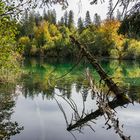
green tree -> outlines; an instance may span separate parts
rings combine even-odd
[[[68,26],[70,30],[73,26],[74,28],[74,14],[72,10],[69,11],[68,22]]]
[[[53,9],[52,14],[52,24],[56,24],[57,18],[56,17],[56,13],[55,9]]]
[[[81,18],[82,17],[78,18],[78,23],[77,24],[79,33],[81,33],[82,32],[84,28],[84,24]]]
[[[33,35],[35,23],[35,14],[34,16],[35,11],[34,10],[29,13],[29,17],[28,24],[26,28],[28,28],[28,35],[31,40],[32,40],[34,35]]]
[[[94,48],[95,44],[94,46],[95,42],[96,33],[96,29],[95,25],[91,25],[89,26],[83,30],[79,37],[80,37],[80,41],[82,44],[86,44],[88,48],[88,50],[92,51],[93,54],[98,54],[100,53],[97,53],[97,49],[98,51],[100,46],[96,48],[95,46]]]
[[[36,26],[40,26],[39,25],[42,20],[42,18],[39,12],[38,12],[36,13],[35,14],[35,22]]]
[[[27,10],[25,10],[25,12],[21,20],[21,22],[18,27],[19,33],[18,38],[22,37],[23,36],[27,36],[31,39],[33,39],[33,34],[35,23],[35,13],[34,15],[35,12],[34,11],[30,11],[29,14]]]
[[[44,46],[48,41],[49,43],[51,39],[50,35],[48,27],[49,29],[49,23],[45,21],[43,21],[39,24],[41,25],[39,26],[34,29],[35,35],[35,39],[37,42],[37,44],[36,44],[38,48],[40,48]]]
[[[64,17],[61,17],[60,21],[59,21],[58,25],[62,25],[60,26],[64,25]]]
[[[21,25],[20,32],[21,36],[27,36],[28,34],[28,27],[27,27],[29,24],[29,15],[27,10],[26,9],[22,16],[21,21]]]
[[[19,38],[18,43],[18,47],[22,50],[19,52],[23,55],[28,56],[30,55],[31,47],[31,42],[29,38],[30,37],[24,36],[23,36]]]
[[[101,18],[100,15],[99,15],[96,13],[95,12],[94,19],[94,23],[96,26],[100,26],[101,22]]]
[[[47,13],[45,8],[44,7],[43,14],[43,18],[44,20],[48,20],[48,18]]]
[[[15,80],[19,75],[19,66],[20,66],[17,60],[21,58],[20,57],[18,51],[16,47],[15,37],[17,33],[17,30],[16,25],[17,27],[15,20],[11,20],[13,19],[8,15],[4,15],[6,16],[0,17],[0,81],[1,83],[6,82],[14,82],[14,78]],[[3,15],[6,11],[6,7],[4,2],[0,1],[0,15]]]
[[[56,24],[56,13],[55,9],[51,10],[48,10],[46,14],[45,15],[44,19],[50,23],[55,24]],[[44,12],[45,12],[45,11],[44,10]]]
[[[89,11],[86,12],[85,23],[85,27],[89,26],[91,24],[91,20],[90,13]]]
[[[47,22],[52,23],[52,12],[53,11],[49,10],[47,12]]]
[[[64,16],[64,23],[67,28],[68,25],[68,15],[67,11],[65,11]]]
[[[118,32],[122,34],[127,36],[127,37],[139,39],[140,37],[140,27],[139,29],[140,25],[140,12],[137,12],[133,13],[133,14],[129,16],[129,15],[124,18],[124,20],[123,20]]]

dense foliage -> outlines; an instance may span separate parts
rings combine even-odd
[[[63,24],[60,20],[57,24],[56,21],[56,14],[55,10],[51,11],[50,10],[46,12],[45,13],[45,9],[44,12],[43,16],[39,15],[39,13],[31,12],[28,14],[26,10],[24,15],[18,28],[19,30],[19,35],[17,36],[18,42],[18,46],[19,48],[23,48],[24,51],[22,53],[23,55],[30,56],[50,56],[57,57],[61,56],[66,57],[70,55],[73,56],[73,53],[75,53],[75,49],[73,49],[73,47],[70,42],[69,35],[76,30],[74,26],[74,15],[72,11],[69,11],[69,13],[66,12],[64,15],[64,20]]]
[[[16,23],[9,15],[5,15],[0,17],[0,81],[1,83],[6,82],[12,82],[18,75],[19,70],[19,66],[18,59],[20,58],[19,55],[18,51],[16,47],[16,43],[15,38],[17,31],[16,27]],[[0,1],[0,15],[4,14],[8,7],[6,7],[4,2]]]
[[[139,39],[140,37],[140,27],[139,29],[140,23],[140,13],[138,10],[135,14],[134,12],[133,14],[126,17],[125,18],[122,23],[119,30],[119,33],[121,33],[129,37]]]
[[[118,33],[121,23],[120,19],[119,10],[116,18],[112,16],[111,19],[107,17],[107,19],[102,22],[100,16],[96,13],[94,16],[94,20],[91,19],[89,10],[87,11],[85,17],[85,21],[80,17],[77,22],[77,27],[74,23],[74,13],[71,11],[68,12],[66,11],[60,21],[57,22],[55,10],[49,11],[44,11],[43,17],[37,13],[33,12],[28,13],[26,10],[19,26],[18,44],[19,48],[23,48],[24,52],[23,50],[22,54],[28,56],[59,57],[63,58],[68,57],[76,57],[77,53],[77,49],[71,42],[68,35],[74,35],[81,43],[86,45],[91,52],[99,57],[108,57],[122,59],[135,59],[139,58],[140,54],[140,42],[134,39],[130,39],[126,36],[119,34]]]

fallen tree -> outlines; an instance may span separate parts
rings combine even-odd
[[[109,89],[109,91],[111,91],[115,94],[117,98],[122,98],[122,97],[124,98],[125,97],[125,93],[120,89],[112,79],[112,77],[111,79],[101,66],[98,62],[94,55],[90,53],[87,49],[87,46],[85,45],[83,45],[77,40],[72,36],[70,36],[70,38],[72,42],[73,43],[80,49],[83,54],[88,60],[93,67],[95,68],[99,75],[101,79],[102,80],[103,80],[108,87]]]
[[[81,128],[84,126],[88,126],[94,131],[95,131],[90,124],[90,122],[96,123],[93,121],[95,120],[100,116],[104,116],[106,123],[105,121],[105,125],[107,125],[107,130],[113,128],[114,128],[115,131],[119,136],[122,140],[130,140],[131,138],[130,136],[126,136],[123,132],[122,128],[119,122],[119,118],[116,115],[115,107],[116,108],[120,106],[123,106],[130,103],[127,97],[126,99],[125,96],[121,96],[121,98],[114,98],[111,102],[107,93],[106,95],[102,90],[98,89],[94,83],[93,84],[93,79],[91,74],[90,73],[89,69],[87,67],[86,73],[86,77],[89,83],[90,88],[91,86],[92,94],[94,94],[96,97],[96,105],[98,105],[98,109],[93,112],[89,113],[91,114],[86,114],[85,109],[85,105],[83,105],[83,109],[81,117],[80,116],[77,109],[75,107],[74,110],[75,114],[78,114],[74,116],[79,116],[77,119],[77,117],[70,119],[72,120],[70,124],[68,125],[67,130],[69,131],[73,130],[77,130],[81,131]],[[84,97],[83,100],[84,102]]]

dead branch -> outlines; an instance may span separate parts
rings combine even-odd
[[[107,74],[101,66],[96,59],[94,55],[90,55],[92,54],[87,50],[87,46],[85,45],[83,45],[72,36],[70,36],[71,41],[75,44],[76,44],[79,49],[82,50],[83,55],[85,56],[94,68],[95,68],[99,75],[102,80],[103,80],[110,90],[111,91],[115,94],[117,98],[121,98],[123,97],[124,99],[125,94],[123,92],[116,84]]]

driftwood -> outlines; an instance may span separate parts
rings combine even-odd
[[[76,45],[77,45],[77,46],[82,52],[85,57],[86,55],[86,57],[90,63],[96,70],[100,76],[101,80],[103,80],[105,82],[109,89],[111,91],[115,94],[117,98],[124,97],[125,94],[123,92],[116,84],[107,74],[101,66],[97,61],[94,55],[90,53],[87,49],[86,45],[83,45],[72,36],[70,36],[71,41]]]

